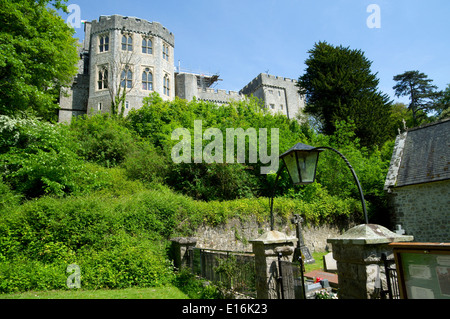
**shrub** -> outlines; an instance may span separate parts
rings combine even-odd
[[[120,242],[115,245],[107,247],[107,249],[85,249],[78,258],[77,262],[80,267],[82,276],[81,279],[83,288],[89,289],[108,288],[125,288],[135,286],[145,287],[154,286],[160,286],[172,282],[173,278],[173,268],[166,256],[165,247],[143,238],[122,235]]]
[[[0,263],[0,293],[6,293],[21,292],[29,290],[41,290],[64,289],[66,286],[66,281],[67,277],[66,270],[67,265],[63,263],[57,263],[49,264],[34,260],[23,257],[12,260],[5,261]]]
[[[194,275],[188,270],[184,269],[177,273],[175,278],[174,283],[180,290],[186,294],[192,299],[219,299],[223,298],[223,296],[218,288],[210,283],[203,279],[198,278]]]
[[[106,167],[113,167],[121,164],[124,160],[128,152],[134,148],[136,140],[132,133],[125,127],[121,124],[119,119],[111,117],[109,114],[97,114],[90,116],[85,115],[77,117],[73,119],[70,125],[70,132],[80,145],[77,152],[81,157],[89,161],[97,163]]]
[[[1,173],[4,181],[16,192],[28,198],[33,198],[48,194],[62,196],[72,193],[77,193],[102,187],[103,182],[98,173],[87,164],[83,162],[76,153],[78,147],[71,137],[69,130],[63,125],[55,125],[40,121],[34,118],[24,119],[8,118],[8,123],[2,131],[2,143],[6,151],[0,154],[0,164],[4,169]],[[3,116],[1,121],[5,122],[7,117]]]
[[[126,176],[131,179],[140,181],[151,184],[160,183],[164,181],[168,170],[168,165],[166,159],[158,153],[158,152],[150,143],[142,141],[138,143],[134,148],[127,153],[123,162],[122,165],[125,171]]]

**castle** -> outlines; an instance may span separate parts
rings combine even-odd
[[[304,98],[299,93],[294,80],[262,73],[257,76],[239,92],[216,90],[211,86],[219,80],[218,75],[208,75],[184,71],[174,67],[174,35],[158,22],[149,22],[139,18],[114,15],[100,17],[98,21],[84,22],[85,39],[78,48],[80,57],[77,73],[70,88],[61,92],[60,101],[59,122],[69,122],[73,116],[98,112],[111,112],[112,101],[118,97],[125,97],[120,104],[125,115],[133,108],[140,108],[143,103],[143,98],[156,91],[164,100],[171,100],[177,97],[191,101],[194,97],[198,100],[209,101],[220,105],[228,103],[232,100],[242,100],[251,95],[258,97],[271,112],[284,114],[289,118],[294,118],[304,107]]]

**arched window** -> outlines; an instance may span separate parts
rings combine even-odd
[[[124,87],[131,89],[132,87],[132,82],[133,74],[130,67],[128,66],[127,66],[122,70],[121,77],[121,87],[126,88]]]
[[[164,89],[164,94],[168,96],[170,96],[170,89],[169,76],[166,74],[164,77],[164,81],[163,85]]]
[[[152,54],[152,40],[150,39],[143,38],[142,43],[142,53]]]
[[[130,35],[123,35],[122,38],[122,50],[125,51],[132,51],[133,49],[133,43],[132,36]]]
[[[106,67],[101,67],[98,72],[98,90],[108,89],[108,71]]]
[[[144,90],[148,90],[152,91],[153,89],[153,76],[150,69],[149,68],[145,68],[142,74],[142,89]]]

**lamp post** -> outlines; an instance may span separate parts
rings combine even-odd
[[[317,147],[310,146],[302,143],[298,143],[280,156],[282,160],[282,165],[279,170],[275,182],[275,187],[273,188],[270,206],[271,230],[274,229],[273,204],[275,190],[277,181],[282,170],[285,165],[294,185],[301,185],[313,183],[315,179],[317,165],[318,161],[319,153],[325,149],[334,151],[342,158],[350,169],[358,188],[365,218],[366,225],[368,222],[368,217],[363,192],[355,171],[344,155],[335,149],[327,146]]]

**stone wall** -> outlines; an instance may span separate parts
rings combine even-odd
[[[226,224],[213,227],[204,225],[198,228],[193,236],[197,241],[196,247],[225,250],[242,251],[252,251],[252,245],[248,242],[257,238],[271,229],[269,223],[259,223],[255,218],[247,221],[243,222],[238,219],[232,219]],[[322,225],[320,226],[303,226],[303,235],[305,243],[311,252],[318,251],[325,251],[329,249],[327,239],[338,236],[342,233],[339,227],[334,225]],[[276,226],[276,230],[283,232],[289,236],[296,237],[296,233],[294,225],[289,222]]]
[[[395,225],[401,225],[407,235],[413,235],[415,240],[419,242],[450,242],[450,234],[448,230],[450,225],[450,180],[444,180],[430,183],[420,184],[393,188],[389,196],[390,205],[393,212],[393,218],[392,223]]]
[[[304,97],[298,93],[297,81],[292,79],[265,74],[261,73],[242,89],[239,93],[246,95],[253,95],[263,100],[265,104],[265,107],[273,113],[280,113],[285,115],[291,119],[295,118],[297,114],[301,112],[305,105],[304,102]]]

